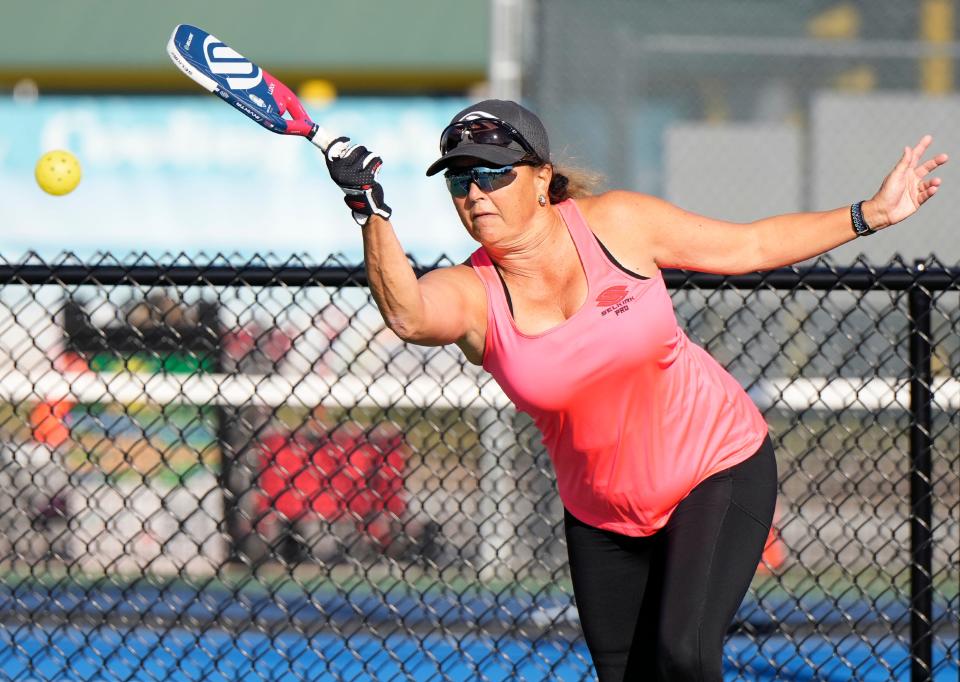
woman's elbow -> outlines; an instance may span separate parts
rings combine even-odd
[[[435,330],[432,330],[423,323],[418,323],[408,318],[401,319],[392,319],[387,322],[387,327],[403,342],[424,346],[431,346],[444,345],[453,341],[445,338]]]
[[[414,321],[406,317],[396,316],[386,316],[384,319],[387,328],[403,341],[408,342],[416,342],[418,335],[418,328]]]
[[[744,266],[741,271],[735,274],[746,274],[754,272],[770,270],[780,266],[775,250],[770,248],[772,246],[767,244],[757,230],[749,239],[745,249],[747,256],[744,260]]]

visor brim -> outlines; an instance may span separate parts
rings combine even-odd
[[[518,162],[527,157],[526,152],[493,145],[488,145],[472,143],[460,145],[430,165],[426,172],[426,176],[431,176],[449,167],[454,160],[466,158],[471,158],[498,166],[510,165]]]

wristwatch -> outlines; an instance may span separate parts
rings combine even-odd
[[[871,235],[877,231],[872,229],[866,222],[863,216],[862,209],[863,200],[851,205],[850,209],[852,224],[852,228],[857,237]]]

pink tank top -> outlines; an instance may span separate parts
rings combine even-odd
[[[631,536],[648,536],[664,526],[679,502],[705,478],[748,459],[760,446],[767,433],[766,422],[738,382],[704,350],[690,341],[678,325],[662,274],[646,280],[629,274],[610,262],[572,199],[556,205],[572,237],[587,278],[588,296],[582,307],[568,319],[543,333],[528,336],[515,325],[498,272],[482,246],[472,254],[471,264],[486,286],[488,308],[483,367],[493,376],[518,409],[530,415],[541,432],[556,472],[560,499],[573,516],[592,526]]]

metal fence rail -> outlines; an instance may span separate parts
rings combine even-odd
[[[551,467],[530,421],[515,411],[490,378],[454,349],[404,345],[384,327],[366,288],[363,268],[331,258],[320,264],[259,258],[244,264],[104,255],[95,262],[27,260],[0,265],[0,668],[16,679],[591,679],[592,669],[578,629]],[[956,677],[960,655],[960,421],[960,269],[932,262],[839,268],[821,260],[812,267],[733,277],[666,271],[680,324],[738,378],[765,414],[777,447],[781,490],[774,534],[728,642],[724,662],[729,679],[942,679]]]

